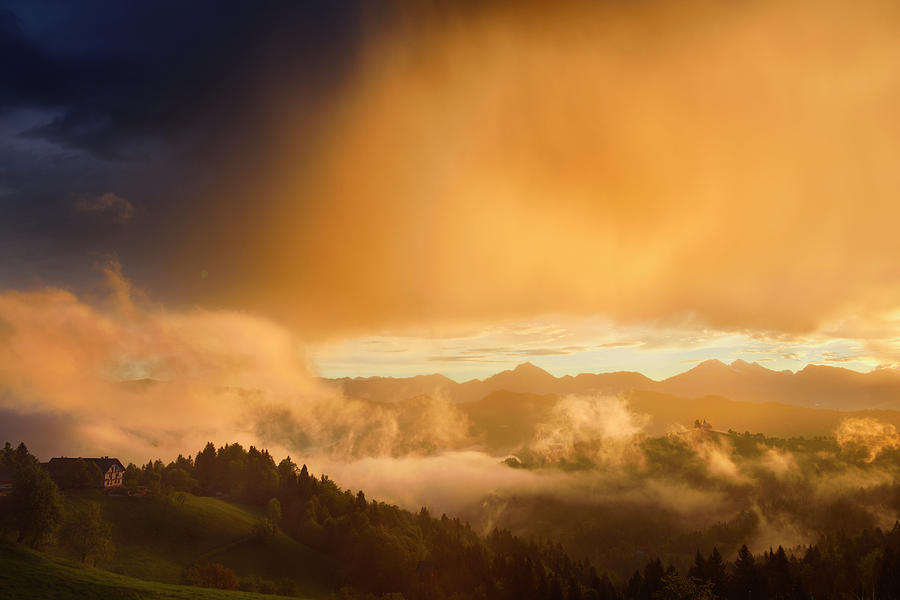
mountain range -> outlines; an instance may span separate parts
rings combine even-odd
[[[475,379],[460,383],[438,374],[401,378],[383,377],[322,379],[326,384],[339,388],[346,396],[383,402],[391,402],[419,395],[447,398],[457,403],[473,402],[499,391],[562,395],[573,394],[619,394],[630,391],[653,392],[688,398],[719,396],[738,401],[759,403],[772,402],[805,407],[848,411],[869,410],[900,410],[900,371],[893,369],[878,369],[865,374],[839,367],[810,365],[797,372],[770,370],[757,363],[739,360],[726,364],[718,360],[707,360],[680,374],[657,381],[635,372],[586,373],[557,377],[529,362],[480,380]]]
[[[534,438],[542,425],[551,421],[559,399],[567,395],[611,395],[627,397],[630,410],[644,417],[643,432],[654,437],[682,427],[692,427],[695,419],[706,420],[717,430],[759,433],[782,437],[831,436],[845,418],[871,418],[900,428],[900,374],[890,369],[860,373],[837,367],[809,366],[799,372],[773,371],[760,365],[739,360],[729,364],[710,359],[679,375],[657,381],[635,372],[616,372],[557,377],[528,362],[487,378],[459,383],[439,374],[404,378],[381,377],[326,379],[321,381],[349,397],[394,404],[403,412],[407,400],[443,398],[455,403],[468,419],[474,436],[487,450],[497,453],[512,452]]]

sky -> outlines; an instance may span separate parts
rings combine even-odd
[[[85,380],[270,377],[243,350],[241,334],[211,332],[212,323],[273,337],[253,343],[278,355],[278,371],[296,369],[305,376],[405,375],[440,372],[459,380],[485,376],[528,360],[557,375],[632,369],[662,379],[709,358],[754,360],[778,370],[825,363],[865,371],[900,364],[900,173],[894,163],[900,149],[900,8],[888,1],[714,3],[591,3],[271,2],[259,7],[236,2],[48,2],[0,1],[0,334],[7,339],[3,408],[21,411],[66,404],[43,397],[61,393],[29,359],[31,349],[54,343],[59,369]],[[76,313],[91,325],[48,336],[42,325]],[[130,347],[84,335],[94,329],[146,336]]]
[[[799,371],[809,364],[834,366],[864,372],[886,367],[882,357],[869,355],[866,345],[859,340],[813,335],[774,336],[745,331],[726,331],[685,327],[653,327],[645,325],[617,325],[604,318],[590,318],[554,315],[541,318],[500,322],[488,327],[461,329],[438,336],[419,333],[390,333],[320,344],[308,353],[314,371],[326,377],[412,376],[437,372],[461,382],[475,378],[481,379],[528,361],[558,377],[582,373],[636,371],[659,381],[692,368],[703,361],[715,359],[729,363],[738,360],[757,363],[769,369]]]

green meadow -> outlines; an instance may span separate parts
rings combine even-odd
[[[229,600],[270,600],[281,597],[254,593],[217,590],[147,581],[87,566],[28,550],[0,541],[0,596],[5,600]]]
[[[169,499],[145,497],[111,496],[98,491],[69,491],[63,496],[66,507],[71,508],[88,501],[96,501],[100,506],[103,518],[111,524],[115,550],[112,557],[98,566],[115,573],[145,580],[170,584],[182,583],[185,569],[195,563],[219,563],[234,571],[240,581],[264,581],[270,588],[311,597],[324,596],[337,585],[337,569],[331,560],[279,531],[276,535],[262,539],[254,535],[253,528],[263,516],[258,509],[233,504],[217,498],[180,494]],[[64,556],[59,550],[60,558],[74,558]]]

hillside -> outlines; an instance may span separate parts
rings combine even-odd
[[[65,494],[65,503],[70,506],[89,500],[99,502],[104,519],[112,525],[115,554],[111,561],[103,566],[113,571],[137,578],[175,584],[181,583],[185,568],[198,561],[220,563],[233,570],[240,580],[257,576],[297,592],[320,597],[336,586],[336,568],[325,557],[281,532],[275,537],[262,541],[252,538],[251,529],[262,516],[256,509],[243,507],[210,497],[199,497],[184,493],[184,502],[165,502],[160,499],[107,495],[93,491],[82,491]]]
[[[52,481],[24,444],[0,454],[0,462],[15,466],[14,494],[0,499],[4,538],[51,552],[58,562],[69,551],[83,560],[89,556],[78,545],[93,538],[77,524],[106,523],[118,546],[115,558],[107,560],[106,553],[92,555],[109,571],[166,583],[180,579],[184,566],[216,562],[234,571],[239,581],[227,580],[227,586],[240,585],[241,590],[305,597],[339,597],[345,600],[380,600],[466,597],[508,599],[523,597],[520,588],[535,589],[539,577],[578,592],[597,583],[589,564],[571,559],[560,546],[523,540],[496,529],[486,538],[457,518],[433,518],[425,507],[414,513],[386,503],[367,500],[363,492],[341,488],[325,475],[315,477],[286,457],[276,465],[268,451],[229,443],[216,449],[211,442],[192,460],[182,456],[168,465],[152,460],[140,468],[129,465],[129,473],[136,485],[153,487],[145,497],[105,496],[98,490],[66,492],[61,500]],[[161,490],[160,481],[180,482],[211,494],[200,499],[172,489]],[[224,494],[264,509],[270,521],[261,521],[262,512],[213,499]],[[19,577],[0,589],[0,594],[15,585],[31,590],[33,581]],[[52,544],[60,516],[67,520],[59,532],[58,545]],[[292,539],[272,533],[276,526]],[[79,503],[97,502],[77,511]]]
[[[538,424],[547,421],[558,398],[551,394],[544,395],[504,391],[496,391],[477,401],[460,404],[460,408],[467,416],[471,425],[471,434],[484,446],[487,451],[496,454],[504,454],[512,451],[535,436]]]
[[[28,600],[45,600],[51,598],[62,600],[263,600],[270,600],[281,597],[254,593],[216,590],[146,581],[73,563],[34,552],[0,541],[0,591],[3,599]]]
[[[738,401],[713,395],[696,398],[686,398],[658,392],[634,390],[626,394],[630,411],[650,417],[642,431],[649,436],[663,435],[680,427],[691,428],[695,419],[706,419],[716,430],[725,431],[730,429],[740,432],[748,431],[778,437],[801,437],[832,436],[840,423],[847,418],[871,418],[900,428],[900,411],[886,410],[843,411],[803,407],[789,404],[770,402],[759,403]],[[459,404],[459,409],[468,416],[473,437],[486,451],[498,454],[508,453],[533,439],[540,424],[550,421],[559,395],[503,391],[496,391],[477,401]]]

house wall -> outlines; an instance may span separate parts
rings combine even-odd
[[[115,466],[113,466],[104,474],[104,488],[123,486],[124,471],[120,470]]]

